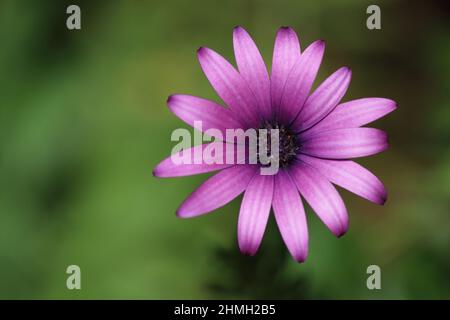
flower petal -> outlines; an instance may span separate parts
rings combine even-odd
[[[335,236],[341,236],[348,230],[348,217],[346,208],[338,192],[330,182],[314,168],[307,164],[299,161],[297,164],[291,167],[289,172],[295,183],[300,193],[306,200],[318,216]]]
[[[333,110],[343,97],[345,94],[350,83],[351,75],[351,70],[346,67],[342,67],[331,75],[308,97],[301,111],[298,115],[293,124],[293,129],[297,132],[306,130],[322,119]]]
[[[257,102],[251,90],[244,79],[232,65],[225,59],[217,53],[208,48],[200,48],[197,53],[200,64],[207,78],[218,94],[225,103],[233,112],[237,116],[248,125],[253,127],[259,123]]]
[[[321,63],[324,52],[325,46],[323,41],[320,40],[313,43],[303,52],[290,72],[286,82],[279,107],[278,117],[282,123],[291,123],[302,108],[312,86]]]
[[[382,117],[396,109],[396,104],[393,100],[382,98],[364,98],[350,101],[340,104],[329,114],[321,121],[304,133],[305,136],[310,136],[318,132],[322,131],[346,128],[356,128],[365,125]]]
[[[184,218],[192,217],[207,213],[225,205],[241,194],[246,188],[258,169],[258,167],[254,165],[236,165],[223,170],[209,178],[198,187],[181,205],[177,211],[177,216]]]
[[[153,171],[153,175],[160,178],[186,176],[199,174],[223,169],[231,166],[236,163],[227,164],[227,154],[233,154],[234,150],[238,151],[239,149],[229,144],[221,142],[211,142],[213,143],[199,145],[188,149],[183,150],[165,159],[158,164]],[[204,152],[206,148],[214,148],[217,152],[213,157],[209,152]],[[228,159],[232,159],[230,156]],[[184,161],[181,159],[187,159]]]
[[[295,64],[300,57],[300,44],[297,35],[293,29],[289,27],[283,27],[278,30],[275,41],[272,63],[271,76],[271,92],[272,106],[277,108],[280,104],[284,88],[289,74]]]
[[[300,139],[302,144],[301,153],[323,158],[336,159],[344,159],[360,157],[372,155],[383,151],[388,148],[388,141],[386,133],[378,129],[370,128],[353,128],[349,129],[342,129],[319,132],[305,139],[301,134]]]
[[[254,94],[261,112],[264,118],[267,119],[271,116],[270,84],[269,77],[265,63],[256,45],[246,30],[241,27],[236,27],[233,32],[233,41],[235,56],[239,72],[246,81],[248,85]]]
[[[281,169],[275,177],[275,185],[273,201],[272,207],[273,206],[275,218],[282,237],[289,251],[294,259],[299,262],[303,262],[306,260],[308,253],[308,231],[306,218],[302,202],[300,196],[294,183],[288,173]]]
[[[368,200],[380,205],[384,204],[387,198],[387,193],[383,184],[375,175],[354,161],[346,160],[335,160],[321,159],[304,155],[299,155],[300,160],[309,164],[314,167],[331,182],[340,186]]]
[[[256,174],[247,187],[243,198],[240,210],[238,222],[238,239],[239,247],[242,253],[250,255],[254,255],[257,251],[260,245],[265,230],[269,215],[272,201],[274,180],[273,176],[263,175]]]
[[[194,128],[194,122],[201,122],[202,127],[200,131],[204,132],[210,129],[215,129],[220,131],[221,135],[212,135],[220,140],[224,140],[226,136],[226,129],[242,128],[242,124],[235,118],[230,110],[223,107],[212,101],[193,96],[177,94],[169,96],[167,103],[171,111],[182,120]],[[197,130],[201,128],[196,127]]]

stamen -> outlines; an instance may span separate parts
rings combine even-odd
[[[279,137],[279,155],[278,153],[280,167],[287,167],[292,163],[300,148],[297,137],[288,127],[279,124],[275,122],[266,122],[261,125],[260,129],[267,129],[267,148],[265,148],[268,156],[278,156],[276,155],[272,155],[271,148],[271,129],[277,129]],[[261,150],[260,146],[258,144],[258,150]],[[259,153],[258,158],[259,160]]]

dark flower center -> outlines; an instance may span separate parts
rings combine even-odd
[[[258,150],[261,150],[261,143],[265,143],[268,145],[262,150],[267,150],[267,156],[278,156],[279,160],[279,167],[286,167],[290,165],[294,160],[300,148],[300,144],[296,135],[289,127],[279,124],[276,122],[264,122],[260,127],[260,129],[267,129],[267,139],[264,141],[258,140]],[[272,133],[271,129],[276,129],[278,133],[279,149],[277,154],[272,154],[272,147],[271,145]],[[258,162],[261,163],[260,159],[260,155],[258,153]],[[273,151],[276,153],[276,150]]]

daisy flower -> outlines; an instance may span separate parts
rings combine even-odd
[[[299,40],[294,30],[288,27],[279,28],[276,36],[270,76],[259,50],[249,34],[241,27],[236,27],[233,32],[233,42],[237,69],[219,54],[208,48],[203,47],[198,50],[197,55],[202,69],[212,86],[223,101],[226,107],[205,99],[188,95],[171,95],[168,100],[169,109],[182,120],[193,126],[195,121],[202,121],[204,131],[213,127],[223,133],[227,129],[279,129],[279,171],[273,175],[263,175],[260,171],[261,164],[238,164],[212,163],[204,155],[194,164],[175,164],[170,157],[158,164],[152,173],[157,177],[170,177],[185,176],[221,170],[206,180],[183,202],[177,211],[178,217],[187,218],[202,215],[223,206],[244,193],[238,219],[238,242],[241,253],[254,256],[259,247],[272,209],[283,240],[293,258],[299,262],[304,262],[308,254],[308,234],[307,221],[302,200],[306,201],[324,224],[338,238],[348,230],[348,214],[343,201],[333,183],[377,204],[383,205],[387,198],[386,190],[380,180],[368,170],[350,159],[372,155],[386,150],[388,146],[387,134],[380,130],[363,126],[393,111],[396,107],[395,101],[383,98],[364,98],[341,103],[351,80],[351,70],[347,67],[340,68],[328,77],[310,94],[311,89],[323,57],[325,44],[321,39],[314,42],[301,52]],[[189,152],[206,148],[208,143],[182,151]]]

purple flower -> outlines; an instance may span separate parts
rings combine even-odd
[[[230,128],[278,128],[280,145],[279,151],[280,169],[275,175],[260,175],[260,164],[211,164],[204,157],[201,163],[177,165],[168,157],[154,168],[154,175],[158,177],[184,176],[220,170],[201,185],[179,207],[177,215],[183,218],[194,217],[214,210],[226,204],[244,192],[238,220],[238,241],[240,249],[244,254],[253,255],[258,251],[272,207],[283,240],[292,256],[299,262],[305,261],[308,253],[308,231],[302,197],[334,235],[341,236],[348,230],[348,217],[346,207],[333,184],[338,185],[368,200],[381,205],[386,201],[387,195],[385,188],[378,178],[366,169],[350,159],[378,153],[388,148],[387,134],[380,130],[362,126],[384,116],[397,108],[394,101],[382,98],[365,98],[340,103],[349,85],[351,74],[350,68],[343,67],[334,72],[310,94],[310,91],[323,57],[325,44],[322,40],[313,42],[301,53],[298,37],[292,28],[281,27],[276,35],[271,72],[270,76],[258,49],[251,37],[242,27],[235,27],[233,34],[234,49],[238,70],[220,55],[208,48],[199,48],[198,55],[200,65],[209,81],[228,108],[223,107],[212,101],[187,95],[171,95],[168,100],[169,109],[181,119],[192,126],[195,121],[202,121],[204,130],[215,128],[222,132]],[[185,151],[206,148],[206,144]]]

